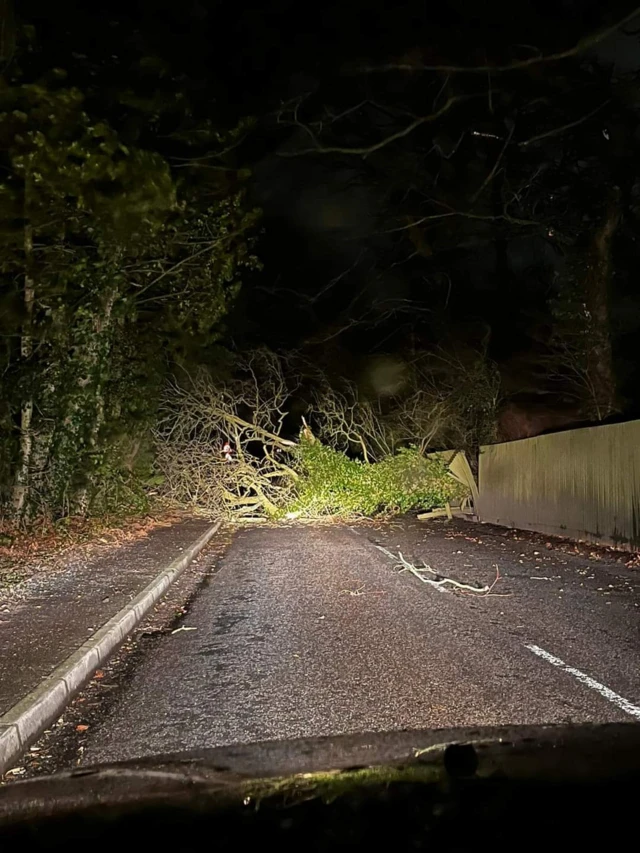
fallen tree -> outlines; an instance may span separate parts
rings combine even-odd
[[[211,513],[238,519],[256,516],[273,516],[291,499],[298,474],[291,465],[296,442],[283,436],[283,424],[287,414],[284,406],[291,392],[285,381],[280,360],[273,353],[261,350],[250,354],[237,364],[234,377],[229,381],[215,382],[207,371],[201,370],[193,376],[187,375],[181,380],[174,378],[167,387],[160,408],[160,418],[156,433],[156,463],[163,481],[161,491],[164,496],[179,503],[201,508]]]
[[[162,481],[161,492],[169,500],[237,521],[268,518],[333,516],[345,518],[432,508],[465,496],[465,488],[450,475],[443,460],[425,456],[419,447],[403,447],[396,454],[384,444],[386,428],[374,409],[338,392],[311,399],[322,406],[320,413],[321,435],[334,444],[321,442],[303,417],[291,425],[287,407],[297,389],[297,380],[290,380],[278,355],[261,349],[239,360],[231,380],[216,382],[206,370],[174,380],[167,387],[160,410],[161,417],[156,433],[157,464]],[[352,444],[363,448],[362,459],[347,454]]]
[[[450,474],[444,461],[436,456],[426,456],[416,447],[401,448],[397,454],[387,456],[378,462],[370,463],[355,459],[317,442],[302,438],[296,454],[300,473],[292,501],[287,508],[288,514],[297,517],[317,517],[328,516],[342,518],[366,517],[401,513],[416,509],[427,510],[463,499],[467,493],[465,487]]]

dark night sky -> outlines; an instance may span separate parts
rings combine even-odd
[[[345,354],[399,349],[410,338],[428,346],[453,334],[477,344],[490,331],[492,354],[507,373],[519,370],[518,360],[535,346],[531,337],[532,317],[544,314],[547,294],[543,281],[561,264],[561,251],[539,234],[509,240],[501,282],[496,279],[496,250],[486,243],[443,254],[438,271],[421,272],[421,258],[405,263],[392,255],[391,239],[382,232],[374,239],[383,198],[375,176],[363,179],[362,165],[314,158],[286,159],[279,156],[298,140],[300,131],[280,125],[276,117],[281,104],[305,92],[338,103],[349,80],[343,69],[361,60],[377,63],[418,50],[430,61],[470,64],[503,60],[509,45],[533,45],[546,54],[575,44],[582,35],[623,16],[633,5],[619,1],[605,5],[597,0],[524,0],[505,15],[503,3],[479,2],[347,2],[312,5],[286,0],[233,4],[203,0],[90,3],[83,0],[64,4],[24,2],[20,12],[36,24],[45,53],[63,67],[73,66],[74,56],[89,56],[107,86],[111,74],[126,79],[127,63],[139,52],[155,53],[168,60],[174,74],[187,79],[200,109],[222,123],[253,114],[259,125],[239,153],[253,171],[251,197],[265,209],[264,230],[260,251],[266,267],[261,277],[247,285],[229,322],[235,345],[260,341],[287,346],[328,344]],[[616,57],[629,69],[639,42],[631,36],[616,36],[598,48],[605,61]],[[386,303],[396,306],[386,321],[339,332],[350,320]],[[405,82],[393,77],[385,94],[403,99]]]

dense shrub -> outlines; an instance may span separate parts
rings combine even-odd
[[[426,457],[414,448],[403,449],[396,455],[387,457],[377,463],[369,464],[353,459],[316,441],[311,442],[302,440],[297,451],[298,468],[301,474],[295,499],[284,511],[310,517],[326,515],[345,517],[368,516],[419,509],[426,510],[441,506],[465,495],[464,488],[448,472],[442,460],[436,457]]]

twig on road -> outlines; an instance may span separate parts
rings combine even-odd
[[[421,566],[416,566],[406,560],[400,551],[397,556],[381,546],[375,546],[387,556],[396,562],[394,568],[400,568],[399,574],[408,570],[422,582],[430,585],[442,592],[446,593],[458,590],[463,594],[470,594],[480,596],[497,595],[492,592],[496,584],[501,578],[498,566],[496,564],[496,577],[491,584],[480,587],[459,582],[453,579],[442,576],[426,563]],[[424,573],[429,573],[435,575],[436,579],[427,578]],[[446,589],[447,584],[451,585],[455,589]]]
[[[366,592],[364,591],[366,584],[364,584],[358,588],[354,590],[348,589],[343,589],[341,594],[348,594],[352,596],[358,596],[370,594],[376,595],[380,595],[384,594],[384,591],[377,590]]]

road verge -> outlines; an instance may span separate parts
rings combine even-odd
[[[124,641],[171,585],[202,550],[219,529],[220,521],[208,529],[199,539],[155,577],[133,600],[110,619],[88,640],[62,663],[32,691],[0,717],[0,775],[10,768],[23,753],[61,713],[71,700],[91,678],[93,674]]]

